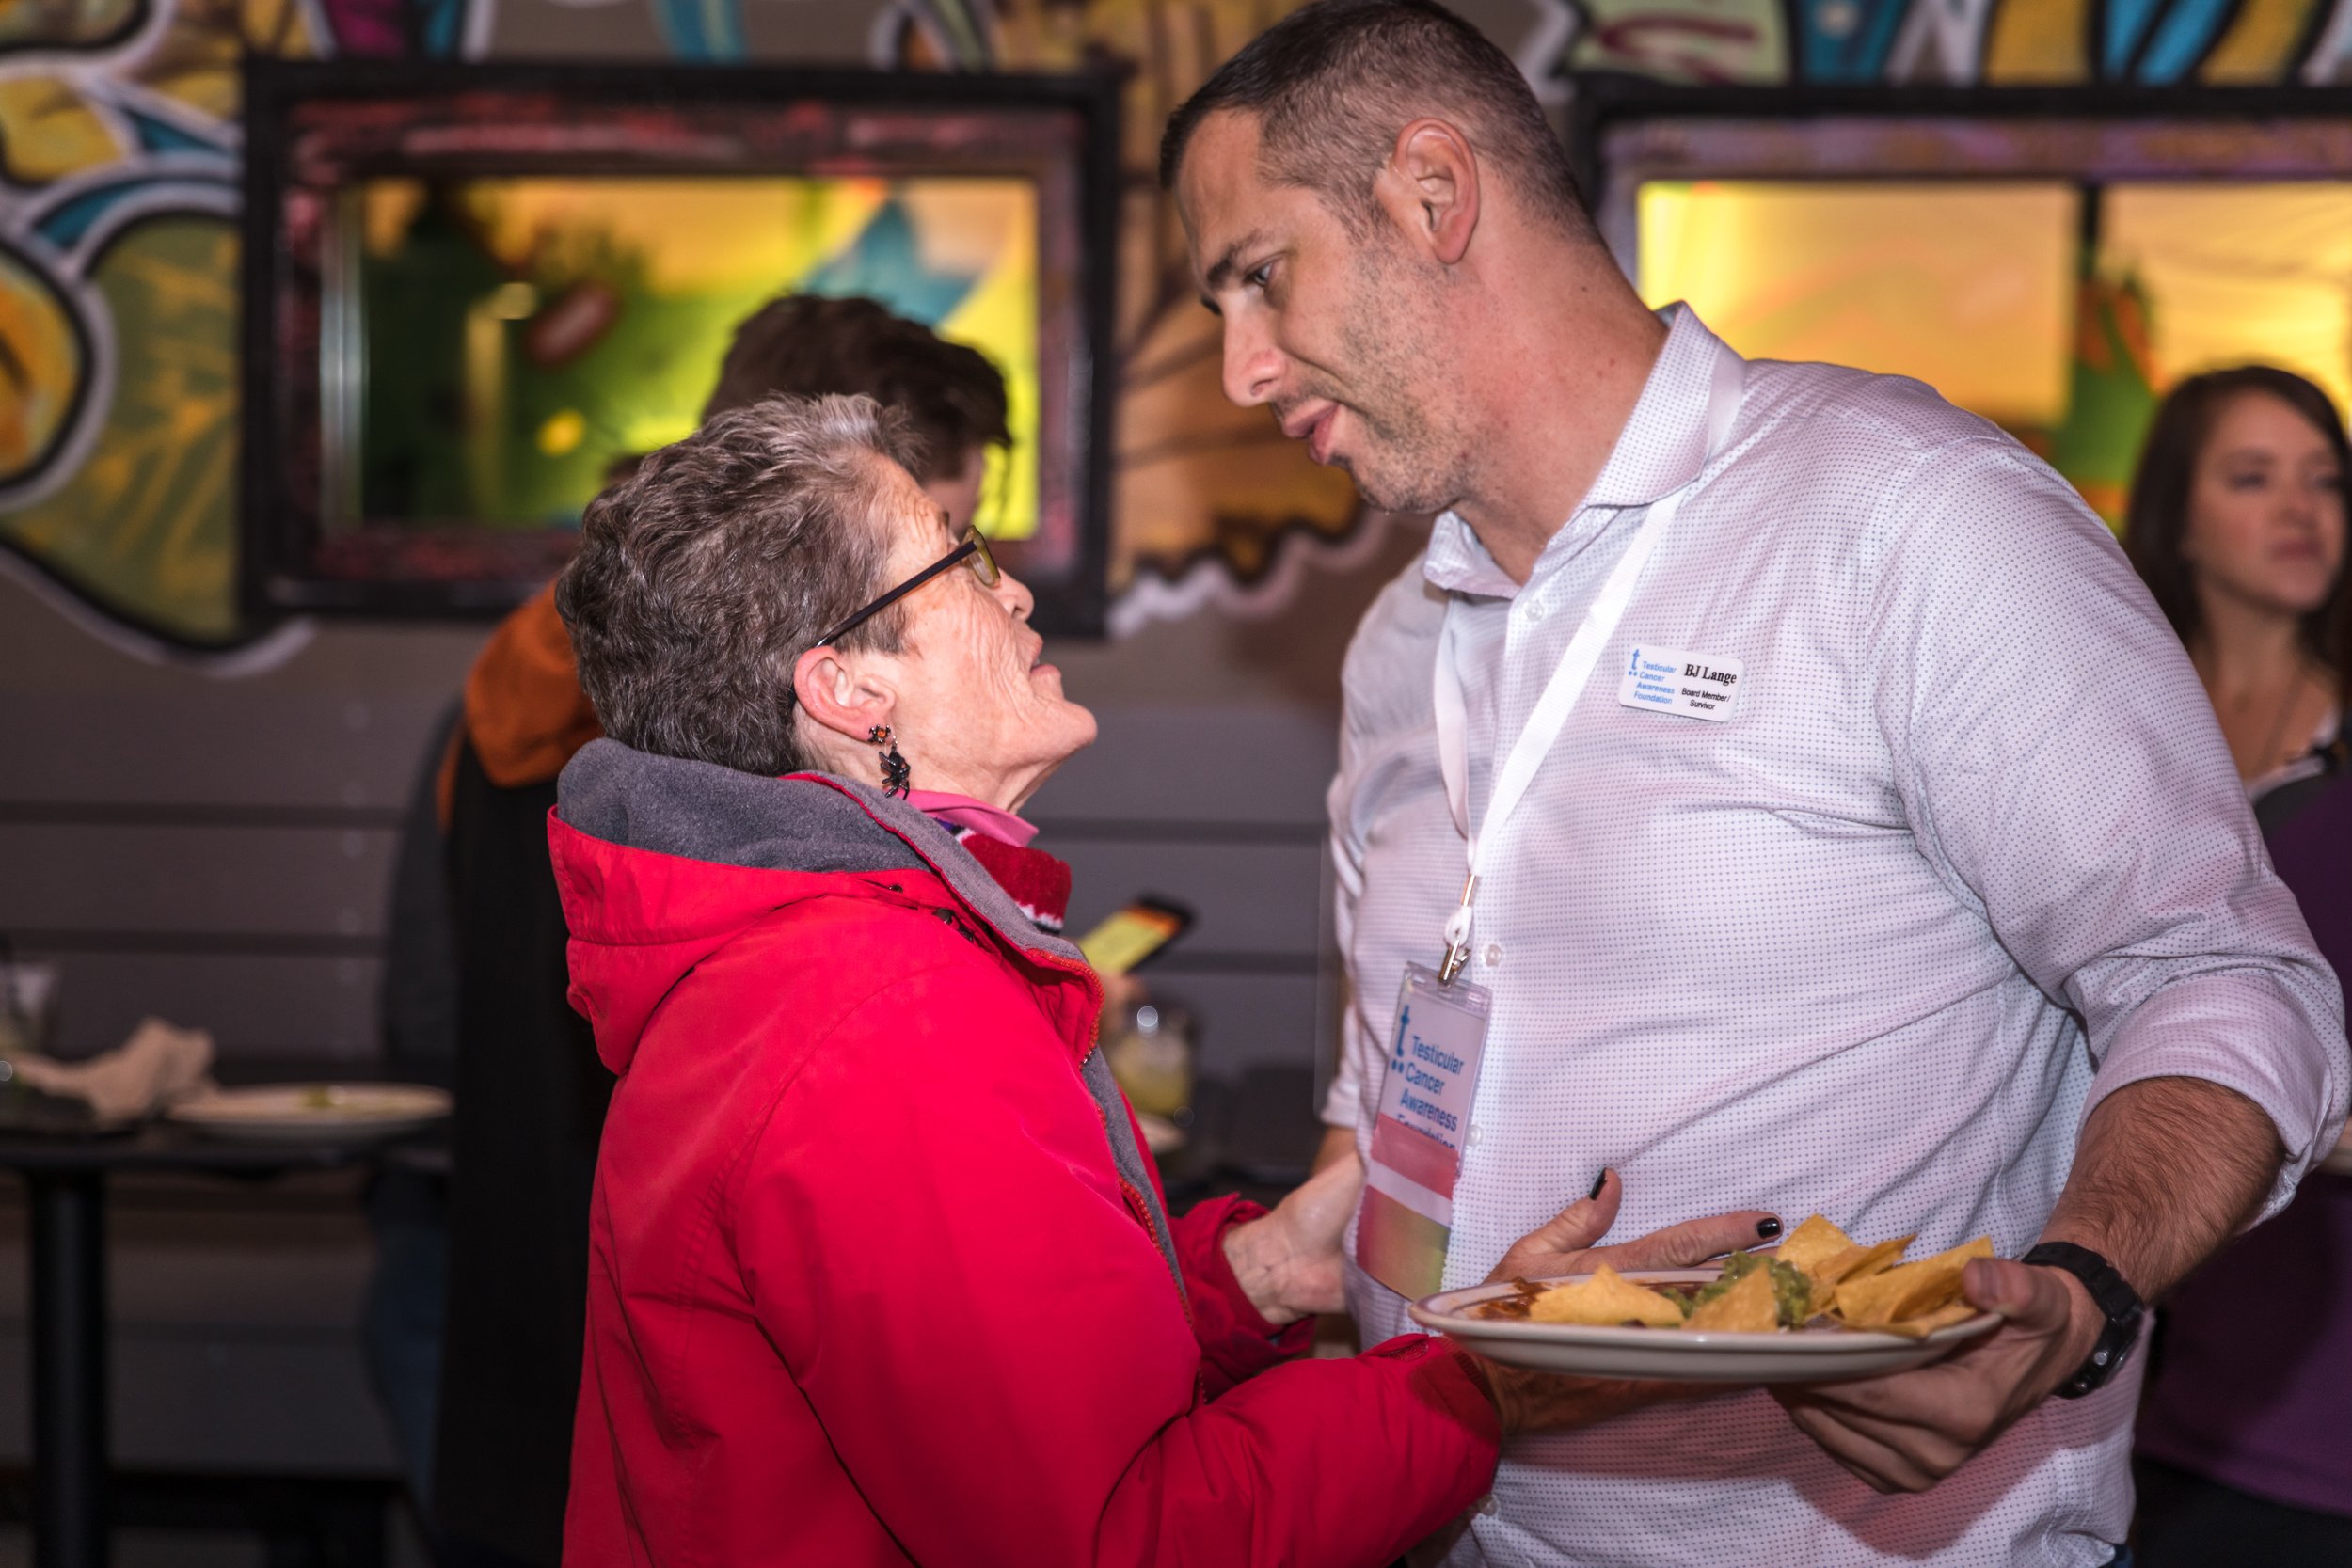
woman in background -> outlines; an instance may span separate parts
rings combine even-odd
[[[2144,451],[2129,506],[2125,550],[2183,640],[2210,695],[2281,877],[2301,901],[2320,947],[2340,974],[2352,973],[2352,781],[2343,778],[2342,714],[2352,617],[2344,609],[2346,434],[2328,395],[2304,378],[2269,367],[2252,366],[2188,378],[2163,404]],[[2320,1171],[2309,1177],[2290,1208],[2217,1256],[2167,1302],[2138,1431],[2138,1559],[2143,1568],[2238,1561],[2352,1562],[2352,1178]]]
[[[2249,366],[2190,377],[2175,388],[2157,413],[2141,458],[2127,512],[2125,551],[2184,642],[2212,700],[2241,777],[2257,801],[2281,784],[2321,769],[2313,764],[2338,741],[2346,622],[2340,611],[2345,543],[2345,432],[2328,395],[2306,379],[2274,367]]]

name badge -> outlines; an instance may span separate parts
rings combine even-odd
[[[1617,700],[1621,705],[1724,722],[1730,717],[1742,677],[1743,668],[1740,660],[1651,646],[1635,646],[1623,669]]]
[[[1462,1164],[1491,1007],[1491,992],[1462,978],[1444,986],[1425,965],[1410,964],[1406,970],[1390,1047],[1358,1224],[1357,1259],[1370,1275],[1409,1301],[1441,1291],[1451,1226],[1451,1202]]]

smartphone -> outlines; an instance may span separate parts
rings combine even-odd
[[[1184,931],[1193,921],[1190,911],[1171,901],[1148,895],[1136,899],[1097,926],[1079,942],[1080,951],[1099,974],[1125,974],[1139,967]]]

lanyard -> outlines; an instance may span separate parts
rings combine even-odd
[[[1437,737],[1445,789],[1455,825],[1466,840],[1468,871],[1458,906],[1444,924],[1445,950],[1438,974],[1441,983],[1451,984],[1468,958],[1474,897],[1487,868],[1486,858],[1556,742],[1600,655],[1630,602],[1646,562],[1697,481],[1692,481],[1652,503],[1643,524],[1621,556],[1565,651],[1499,774],[1484,821],[1473,825],[1469,813],[1466,704],[1456,659],[1454,617],[1450,605],[1440,635],[1434,683]],[[1718,342],[1708,398],[1705,465],[1719,454],[1727,438],[1741,399],[1745,364],[1734,352]]]

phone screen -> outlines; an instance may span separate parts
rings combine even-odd
[[[1105,919],[1078,942],[1083,955],[1100,974],[1128,974],[1177,937],[1191,923],[1188,911],[1161,900],[1146,899],[1134,902]]]

